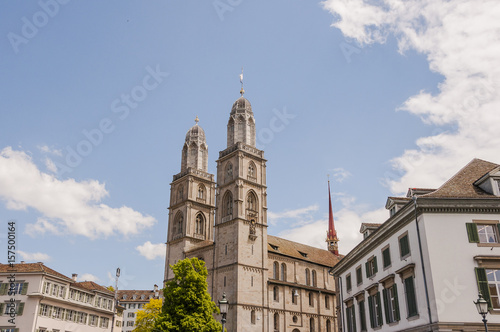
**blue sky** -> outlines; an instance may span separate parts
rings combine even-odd
[[[437,187],[474,157],[499,163],[499,67],[498,31],[499,4],[494,1],[366,1],[330,0],[323,2],[296,0],[254,1],[240,0],[190,1],[41,1],[2,1],[0,7],[0,211],[4,244],[8,220],[17,220],[18,260],[40,261],[66,275],[77,272],[81,278],[109,285],[116,266],[123,270],[119,288],[146,289],[162,282],[171,176],[180,171],[181,150],[185,135],[197,115],[207,135],[210,173],[215,173],[215,160],[226,145],[226,126],[232,103],[239,97],[239,74],[243,65],[246,97],[251,101],[256,120],[258,147],[266,151],[270,234],[325,248],[328,209],[327,174],[330,174],[336,225],[339,233],[341,253],[347,253],[360,239],[360,222],[383,222],[389,214],[383,209],[387,196],[404,194],[408,187]]]

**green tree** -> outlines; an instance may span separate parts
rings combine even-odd
[[[145,304],[141,310],[137,311],[135,324],[136,326],[132,332],[150,332],[154,331],[154,328],[156,320],[160,314],[162,309],[162,299],[150,299],[149,303]]]
[[[174,274],[174,278],[166,283],[164,291],[164,302],[161,313],[156,322],[155,331],[161,331],[190,332],[194,331],[205,332],[217,332],[221,330],[221,324],[214,318],[213,314],[218,314],[219,310],[215,303],[212,301],[208,291],[207,277],[208,273],[204,262],[196,258],[186,258],[171,266]]]
[[[109,291],[114,292],[115,290],[113,286],[110,286],[106,287]]]

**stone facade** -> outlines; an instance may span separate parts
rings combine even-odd
[[[267,210],[266,161],[263,151],[256,148],[254,114],[249,101],[242,96],[232,106],[227,127],[227,148],[219,153],[216,183],[212,174],[207,173],[206,166],[190,159],[208,155],[208,151],[204,133],[197,123],[187,132],[184,151],[188,145],[192,152],[182,156],[181,173],[174,175],[171,190],[165,273],[165,281],[172,278],[173,274],[169,266],[186,257],[197,257],[203,259],[208,269],[208,286],[212,299],[216,302],[225,293],[230,304],[226,327],[230,331],[333,331],[337,329],[335,306],[335,281],[327,271],[338,262],[339,257],[330,252],[268,235]]]

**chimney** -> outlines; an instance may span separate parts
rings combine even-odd
[[[72,275],[73,282],[74,280],[76,283],[78,275],[79,274],[74,273]]]
[[[19,263],[24,264],[25,264],[25,261],[22,261]]]

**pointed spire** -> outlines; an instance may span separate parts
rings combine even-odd
[[[242,66],[240,77],[241,88],[240,93],[242,97],[245,92],[243,88],[243,68]]]
[[[337,256],[339,256],[338,247],[338,242],[339,240],[337,236],[337,233],[334,226],[334,222],[332,205],[331,200],[330,186],[330,182],[328,179],[329,204],[329,226],[328,228],[326,241],[328,245],[328,250]]]

